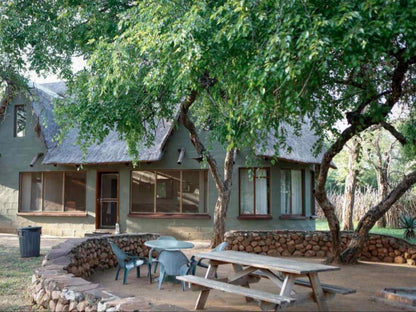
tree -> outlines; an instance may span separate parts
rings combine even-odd
[[[374,125],[381,125],[403,144],[413,148],[416,128],[414,112],[416,47],[415,0],[389,1],[374,0],[360,1],[256,1],[252,0],[194,1],[89,1],[36,2],[17,0],[8,2],[9,29],[4,40],[17,50],[30,47],[29,60],[32,66],[41,69],[59,70],[70,82],[71,97],[77,104],[59,105],[58,111],[68,122],[63,129],[78,124],[81,131],[80,140],[85,143],[102,139],[110,129],[116,129],[134,151],[138,140],[144,137],[149,141],[157,119],[173,117],[179,104],[182,121],[188,129],[195,146],[206,158],[220,194],[217,202],[216,223],[219,229],[226,211],[227,187],[231,182],[230,176],[215,171],[216,164],[198,139],[195,124],[209,125],[211,138],[223,144],[227,151],[224,168],[232,166],[229,159],[234,148],[251,147],[285,120],[298,129],[306,117],[312,121],[317,134],[325,135],[325,131],[333,131],[334,137],[321,162],[315,195],[327,218],[331,232],[333,260],[350,262],[355,260],[372,226],[416,180],[416,170],[404,176],[394,189],[368,212],[359,223],[349,247],[341,255],[339,221],[327,196],[325,186],[331,161],[349,140]],[[72,77],[68,72],[68,57],[76,53],[82,54],[89,61],[87,69]],[[396,128],[389,121],[389,114],[396,105],[408,106],[409,112],[403,129]],[[341,133],[333,125],[344,117],[349,124]],[[274,131],[279,142],[284,142],[284,132]]]
[[[368,159],[370,163],[376,172],[377,178],[378,194],[380,201],[388,195],[389,189],[389,185],[391,184],[390,177],[391,164],[393,155],[394,149],[397,144],[397,140],[393,137],[389,137],[389,133],[384,133],[382,126],[375,126],[370,137],[369,144],[372,148],[373,154],[369,155]],[[386,214],[377,221],[377,226],[382,227],[386,227],[387,223]]]
[[[343,219],[343,226],[342,230],[354,230],[353,217],[353,213],[355,197],[355,193],[357,182],[357,178],[359,171],[359,160],[361,147],[361,143],[357,139],[353,139],[351,147],[346,146],[349,150],[348,168],[348,172],[347,176],[345,180],[345,192],[344,199],[342,221]]]

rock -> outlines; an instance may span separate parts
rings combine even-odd
[[[318,251],[316,254],[317,257],[320,258],[324,258],[326,256],[326,252],[324,251]]]
[[[77,305],[77,310],[80,311],[85,311],[85,309],[87,305],[86,301],[81,301],[83,302],[79,302]]]
[[[389,263],[393,263],[394,262],[394,258],[389,256],[383,258],[383,262]]]
[[[304,256],[307,257],[312,257],[316,256],[316,255],[315,251],[311,250],[307,250]]]
[[[48,306],[50,311],[54,312],[56,307],[56,304],[54,300],[50,300],[49,303],[49,305]]]
[[[405,259],[401,256],[396,256],[394,259],[394,263],[401,264],[405,263]]]
[[[59,291],[52,291],[51,296],[52,299],[55,300],[59,300],[60,298],[61,292]]]
[[[409,265],[410,265],[414,266],[416,262],[415,260],[411,259],[407,259],[406,263]]]

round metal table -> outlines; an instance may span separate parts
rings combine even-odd
[[[144,244],[149,247],[153,249],[156,248],[156,249],[165,250],[176,250],[193,248],[194,246],[195,245],[189,242],[177,240],[166,240],[160,239],[162,240],[150,240],[145,242]]]

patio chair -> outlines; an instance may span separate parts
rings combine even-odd
[[[194,263],[191,269],[192,269],[191,274],[194,275],[195,275],[196,267],[199,266],[204,268],[208,268],[209,265],[205,263],[201,262],[206,259],[202,258],[197,261],[195,261],[195,256],[192,256],[190,260],[190,262]],[[222,242],[222,243],[216,246],[211,252],[216,251],[224,251],[228,245],[228,242]],[[215,274],[216,279],[217,278],[217,274]]]
[[[192,263],[188,259],[181,251],[177,250],[164,250],[161,251],[157,260],[154,260],[160,263],[160,271],[158,289],[160,290],[162,284],[166,277],[171,276],[183,276],[189,274],[191,270]],[[186,282],[182,281],[182,290],[185,291],[185,283]]]
[[[139,257],[134,255],[130,253],[127,253],[123,251],[116,245],[112,242],[108,241],[112,250],[116,257],[118,262],[117,267],[116,273],[115,280],[118,280],[120,269],[124,269],[123,284],[127,284],[127,276],[129,271],[134,268],[137,268],[137,277],[140,277],[140,265],[147,264],[147,260],[143,257]]]
[[[157,248],[151,248],[149,252],[149,255],[148,268],[150,283],[152,280],[151,275],[151,271],[153,263],[155,263],[154,272],[155,274],[157,269],[158,264],[157,261],[155,261],[152,255],[153,251],[160,253],[163,249]],[[156,239],[158,240],[176,240],[176,238],[172,236],[161,236]]]

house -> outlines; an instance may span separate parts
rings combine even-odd
[[[91,145],[85,158],[79,146],[74,145],[77,136],[76,130],[68,134],[60,145],[53,140],[58,130],[52,111],[52,100],[65,94],[65,85],[60,82],[35,86],[30,90],[34,97],[16,96],[0,115],[0,232],[16,232],[17,228],[24,226],[42,226],[42,234],[79,237],[92,232],[113,232],[117,222],[122,232],[154,232],[173,235],[184,238],[210,238],[213,227],[213,211],[217,195],[215,185],[207,169],[203,168],[186,130],[182,125],[176,126],[171,122],[162,122],[156,131],[154,145],[140,149],[138,165],[134,168],[125,143],[119,139],[117,133],[111,132],[101,144]],[[319,163],[319,157],[313,156],[310,150],[317,138],[305,126],[300,137],[288,135],[288,141],[293,151],[281,151],[279,161],[273,166],[269,159],[274,153],[272,137],[263,149],[257,148],[258,163],[255,168],[246,168],[245,153],[239,151],[235,158],[232,192],[226,220],[227,230],[259,230],[288,229],[313,230],[315,210],[312,192],[314,183],[314,165]],[[221,161],[225,154],[221,146],[214,146],[213,154]]]

